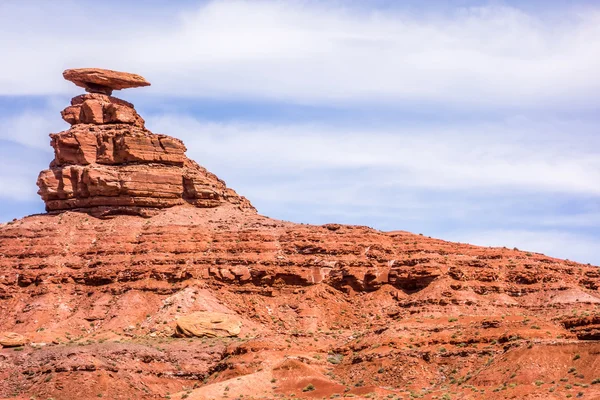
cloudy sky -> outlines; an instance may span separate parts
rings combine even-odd
[[[114,93],[134,103],[151,130],[184,139],[189,155],[251,200],[261,214],[292,221],[314,223],[336,222],[366,225],[385,230],[407,230],[429,236],[475,244],[513,247],[600,265],[600,43],[600,4],[596,1],[426,1],[255,1],[34,1],[0,0],[0,222],[44,211],[35,183],[38,174],[53,158],[47,134],[68,128],[59,113],[80,90],[61,78],[65,68],[98,67],[140,73],[152,83],[151,87]]]

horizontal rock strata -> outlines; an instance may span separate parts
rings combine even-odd
[[[191,204],[197,207],[217,207],[225,203],[233,204],[243,209],[254,210],[249,201],[227,188],[223,181],[186,157],[184,144],[180,140],[164,135],[152,133],[144,127],[144,121],[129,102],[102,93],[89,93],[72,98],[71,105],[62,112],[63,119],[72,125],[70,129],[50,136],[55,156],[48,169],[41,172],[38,179],[39,194],[45,202],[47,211],[54,212],[69,210],[80,210],[99,216],[122,214],[153,215],[157,210],[183,204]],[[114,81],[112,76],[106,84],[115,89],[137,86],[135,79],[128,84]],[[88,79],[95,74],[74,75],[65,73],[71,81],[81,82],[72,76]],[[93,83],[99,84],[100,78]]]
[[[63,119],[71,125],[82,124],[94,124],[98,125],[105,124],[127,124],[144,127],[144,121],[138,114],[131,103],[125,101],[108,95],[96,93],[91,93],[83,95],[77,96],[71,100],[71,105],[64,109],[61,113]]]

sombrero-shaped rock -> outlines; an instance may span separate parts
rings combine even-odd
[[[77,69],[68,69],[63,72],[63,77],[76,85],[84,88],[89,92],[101,93],[110,95],[113,90],[119,90],[129,88],[141,87],[151,85],[147,80],[140,75],[129,73],[97,68],[81,68]]]

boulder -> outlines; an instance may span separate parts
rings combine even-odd
[[[0,335],[0,345],[4,347],[16,347],[25,345],[27,343],[27,339],[22,335],[12,332],[2,332]]]
[[[234,315],[215,312],[196,312],[191,314],[184,316],[177,320],[176,336],[181,337],[233,337],[238,336],[241,330],[242,322]]]

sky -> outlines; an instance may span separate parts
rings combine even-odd
[[[261,214],[290,221],[319,224],[335,222],[368,226],[383,230],[405,230],[438,238],[487,246],[505,246],[600,265],[600,46],[600,1],[416,1],[294,1],[170,1],[0,0],[0,197],[0,223],[43,211],[43,203],[37,194],[36,177],[54,158],[47,134],[68,129],[59,113],[81,90],[61,77],[66,68],[95,67],[138,73],[153,83],[150,87],[114,92],[116,96],[134,103],[151,131],[181,138],[188,148],[187,155],[225,180],[230,187],[250,199]]]

